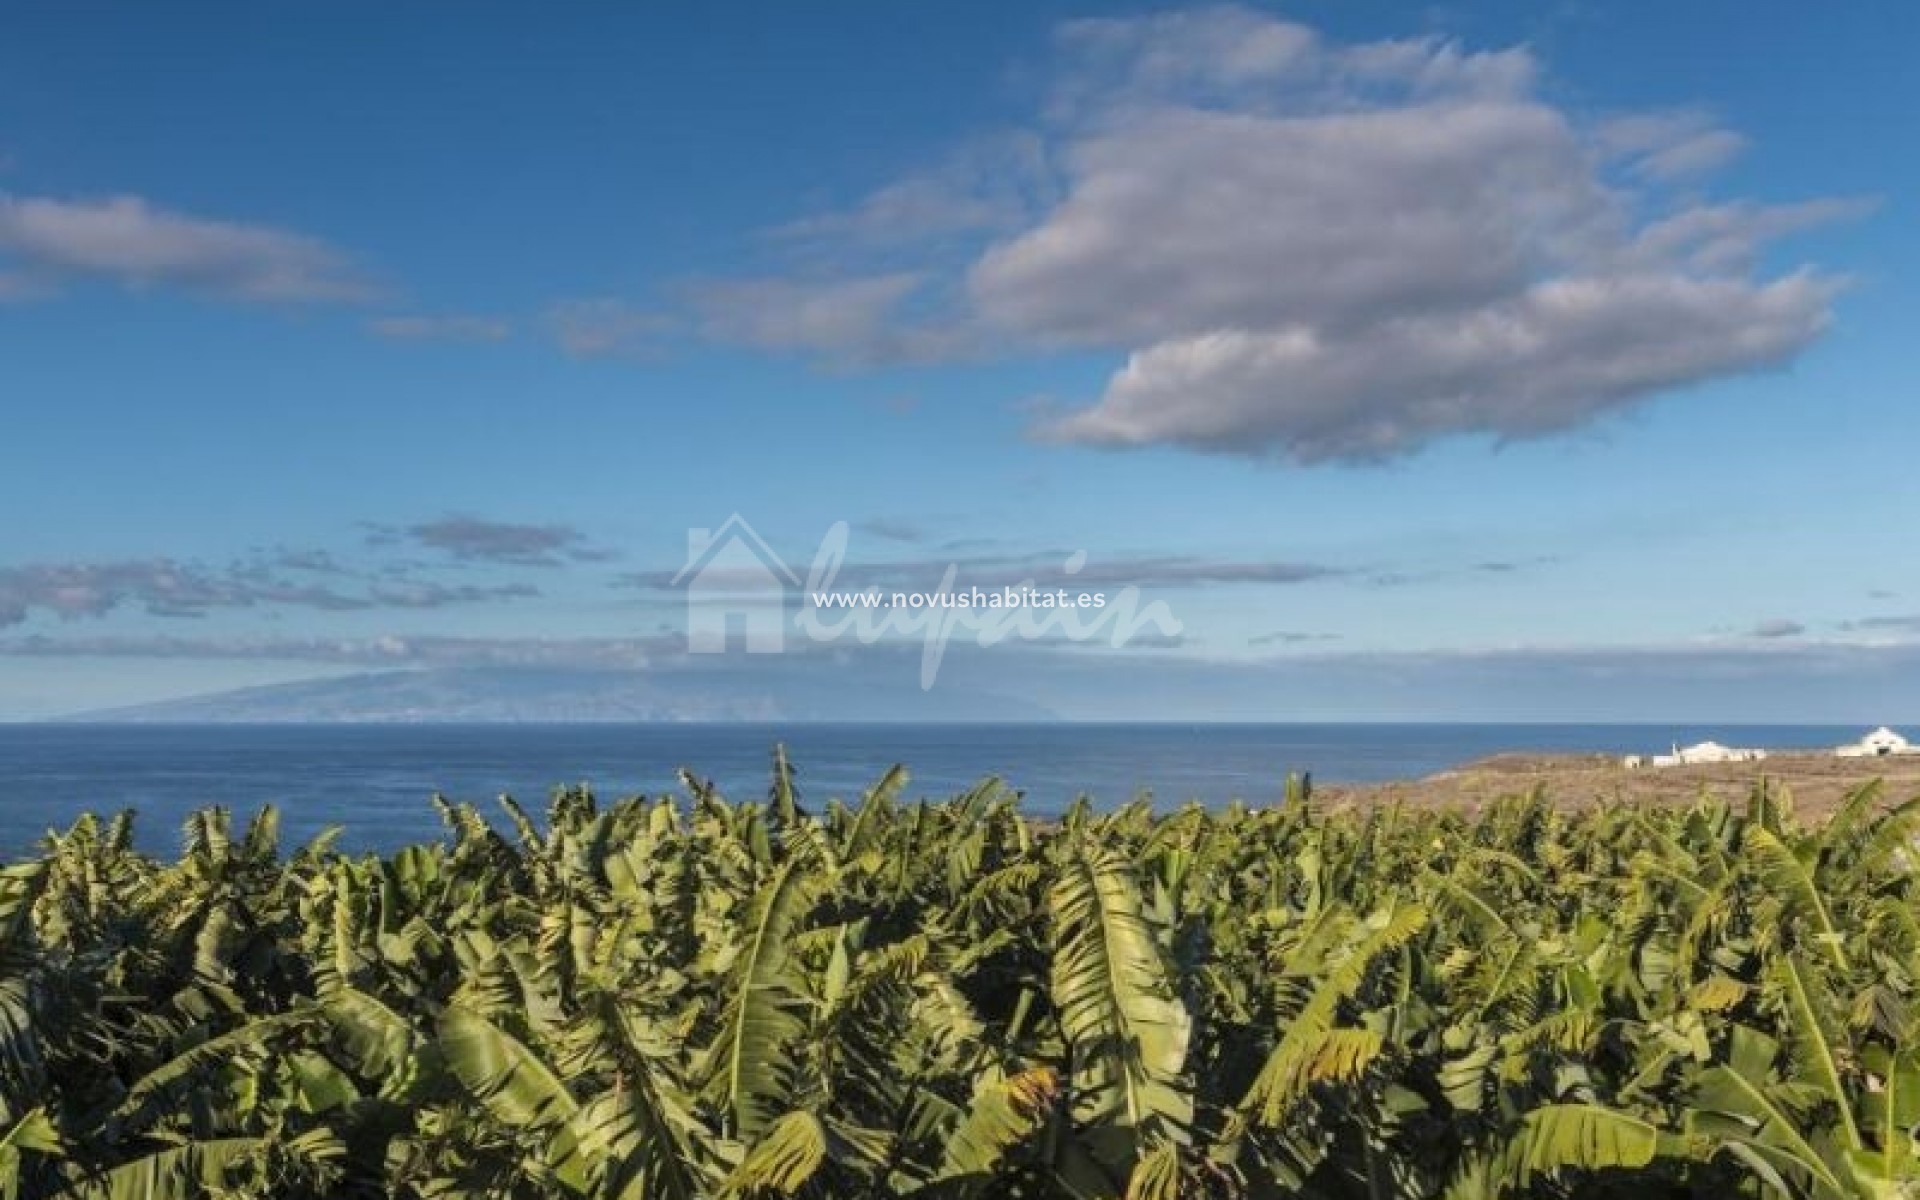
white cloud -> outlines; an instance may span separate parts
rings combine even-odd
[[[1273,328],[1296,321],[1345,327],[1412,312],[1464,308],[1512,294],[1618,220],[1613,202],[1585,170],[1578,138],[1558,113],[1535,105],[1476,101],[1447,107],[1289,118],[1183,110],[1159,112],[1077,143],[1068,160],[1071,192],[1041,225],[988,251],[970,272],[971,295],[988,321],[1029,336],[1097,345],[1120,345],[1220,330]]]
[[[1747,149],[1749,141],[1738,133],[1719,127],[1708,115],[1696,112],[1636,114],[1605,122],[1597,129],[1597,140],[1603,151],[1620,158],[1636,173],[1662,181],[1678,181],[1700,176],[1727,165]]]
[[[16,302],[39,298],[44,292],[44,287],[24,274],[0,270],[0,303]]]
[[[1772,241],[1810,228],[1867,215],[1875,206],[1872,201],[1825,199],[1788,204],[1760,205],[1747,202],[1696,205],[1645,225],[1622,257],[1627,265],[1641,269],[1666,269],[1720,277],[1745,275],[1755,269],[1758,254]]]
[[[1539,61],[1523,47],[1476,51],[1434,38],[1343,45],[1249,8],[1222,8],[1067,23],[1036,129],[1035,171],[1018,190],[1032,215],[1011,231],[978,217],[979,182],[963,173],[923,173],[880,189],[841,223],[815,223],[807,272],[707,286],[705,333],[722,340],[861,363],[956,352],[1108,351],[1125,357],[1100,392],[1039,427],[1041,437],[1104,446],[1167,444],[1303,462],[1386,459],[1459,434],[1519,439],[1569,429],[1672,389],[1788,363],[1826,329],[1841,279],[1813,268],[1764,270],[1763,253],[1775,239],[1866,211],[1862,202],[1821,197],[1787,205],[1704,195],[1711,173],[1745,148],[1745,140],[1700,112],[1659,112],[1590,120],[1549,100]],[[877,266],[872,226],[894,234]],[[908,252],[914,230],[926,232],[917,261]]]
[[[921,334],[897,320],[901,306],[921,283],[915,273],[897,272],[878,275],[818,281],[771,277],[707,282],[692,286],[688,293],[707,337],[766,349],[807,352],[839,360],[912,357]]]
[[[1536,94],[1536,64],[1524,50],[1471,55],[1448,43],[1416,40],[1337,48],[1295,38],[1302,50],[1269,76],[1270,91],[1225,105],[1190,93],[1142,106],[1130,91],[1120,117],[1072,134],[1065,199],[1037,226],[988,250],[970,269],[970,294],[988,323],[1039,340],[1129,349],[1128,359],[1092,404],[1041,427],[1042,437],[1110,446],[1169,444],[1311,462],[1386,459],[1460,433],[1519,438],[1566,430],[1665,390],[1788,362],[1826,328],[1838,281],[1810,270],[1757,278],[1754,263],[1771,239],[1860,212],[1848,201],[1680,203],[1609,177],[1611,161],[1648,180],[1697,176],[1724,162],[1745,143],[1697,114],[1616,120],[1594,131]],[[1190,30],[1140,54],[1159,78],[1180,77],[1176,60],[1196,41]],[[1229,9],[1207,18],[1243,37],[1261,17]],[[1148,42],[1158,27],[1150,20],[1132,26]],[[1187,65],[1204,78],[1212,65],[1196,56]]]
[[[400,528],[376,524],[369,529],[369,543],[380,547],[404,540],[463,562],[545,567],[556,567],[568,562],[604,561],[612,552],[592,544],[581,530],[564,524],[530,524],[498,521],[453,513],[439,519]]]
[[[601,297],[566,301],[552,307],[547,313],[546,323],[565,352],[578,358],[624,357],[630,356],[649,357],[658,352],[664,339],[676,329],[677,321],[664,312],[636,307],[616,298]]]
[[[1311,29],[1234,6],[1125,18],[1101,18],[1070,21],[1060,26],[1056,37],[1064,53],[1076,63],[1076,71],[1057,81],[1054,110],[1056,116],[1068,115],[1086,104],[1099,111],[1118,94],[1142,98],[1170,94],[1190,94],[1197,89],[1216,96],[1265,87],[1298,74],[1319,56],[1320,40]]]
[[[1438,96],[1511,97],[1525,94],[1535,84],[1539,69],[1531,53],[1522,48],[1468,53],[1455,43],[1435,38],[1414,38],[1360,44],[1338,50],[1331,55],[1331,72],[1345,83],[1405,88],[1408,95],[1421,98]]]
[[[1410,452],[1441,436],[1475,433],[1516,439],[1572,429],[1649,393],[1785,361],[1823,329],[1832,285],[1813,274],[1798,274],[1760,286],[1671,275],[1560,278],[1537,285],[1509,301],[1344,328],[1297,324],[1274,330],[1214,332],[1164,341],[1136,353],[1110,381],[1099,404],[1042,427],[1042,437],[1116,447],[1171,442],[1195,449],[1238,452],[1273,449],[1298,462],[1379,461]]]
[[[0,658],[237,659],[310,662],[346,665],[397,666],[641,667],[656,655],[684,652],[684,640],[678,634],[644,638],[576,638],[572,639],[384,636],[365,638],[307,638],[260,636],[181,637],[161,635],[128,635],[60,638],[38,635],[0,639]]]
[[[909,175],[875,190],[852,208],[815,214],[780,225],[771,231],[777,240],[806,250],[824,246],[830,252],[842,243],[881,250],[957,236],[1014,230],[1038,216],[1036,205],[1048,196],[1050,172],[1045,141],[1035,133],[1017,132],[968,140],[931,169]]]
[[[512,324],[504,318],[470,315],[398,315],[372,319],[367,327],[378,336],[396,341],[444,341],[474,343],[504,341],[512,335]]]
[[[279,546],[254,550],[248,557],[221,564],[160,557],[0,564],[0,631],[36,620],[82,621],[135,612],[166,619],[198,619],[229,610],[357,612],[387,609],[426,610],[530,598],[541,594],[533,585],[517,581],[486,581],[436,577],[418,563],[344,564],[325,550]],[[604,560],[608,555],[569,527],[518,525],[451,517],[401,530],[381,528],[372,542],[389,546],[405,540],[465,564],[529,567]]]
[[[21,276],[56,281],[73,277],[105,279],[132,287],[176,287],[234,300],[283,303],[361,302],[372,298],[374,290],[342,253],[314,238],[265,226],[196,217],[167,211],[132,195],[91,201],[0,195],[0,259]]]

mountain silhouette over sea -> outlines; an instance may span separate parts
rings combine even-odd
[[[69,720],[138,723],[490,723],[802,721],[869,722],[897,720],[909,711],[915,720],[1035,722],[1055,719],[1048,709],[1021,698],[945,684],[923,692],[910,677],[897,685],[802,671],[770,674],[634,670],[495,667],[462,667],[368,673],[247,688],[75,715]]]

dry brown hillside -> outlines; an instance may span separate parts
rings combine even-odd
[[[1776,753],[1763,762],[1626,769],[1611,755],[1499,755],[1416,780],[1364,785],[1319,785],[1315,790],[1316,801],[1332,807],[1393,802],[1474,808],[1498,798],[1542,787],[1559,803],[1578,808],[1613,799],[1685,805],[1705,792],[1730,800],[1743,800],[1762,777],[1790,790],[1797,815],[1813,820],[1828,814],[1847,791],[1877,778],[1884,781],[1886,798],[1892,802],[1920,795],[1920,756],[1874,759],[1839,759],[1828,753]]]

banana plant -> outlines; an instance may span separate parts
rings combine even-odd
[[[1040,820],[998,779],[944,800],[911,796],[903,767],[852,797],[802,792],[800,768],[777,749],[765,794],[733,800],[690,772],[677,793],[606,801],[580,785],[494,813],[438,799],[444,836],[380,854],[342,852],[330,835],[284,852],[271,809],[243,822],[217,808],[194,814],[171,861],[144,853],[130,817],[82,817],[0,874],[0,1200],[224,1197],[629,1200],[1071,1197],[1075,1200],[1438,1200],[1695,1194],[1769,1200],[1881,1200],[1920,1193],[1920,888],[1913,854],[1920,804],[1860,788],[1823,823],[1802,818],[1781,789],[1673,809],[1618,803],[1572,812],[1537,792],[1469,811],[1328,808],[1304,780],[1275,808],[1076,804]]]

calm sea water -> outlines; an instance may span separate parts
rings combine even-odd
[[[50,828],[66,826],[81,811],[137,810],[142,845],[171,851],[186,813],[212,803],[248,812],[267,802],[279,806],[289,844],[331,825],[344,825],[348,847],[389,848],[442,832],[428,798],[435,792],[484,806],[504,792],[536,808],[556,784],[586,782],[606,798],[678,789],[676,770],[684,765],[735,797],[764,795],[772,746],[785,742],[808,800],[855,796],[896,761],[910,767],[912,795],[945,796],[994,774],[1025,792],[1030,812],[1053,813],[1082,793],[1112,805],[1149,791],[1158,802],[1278,802],[1288,771],[1311,771],[1317,780],[1359,782],[1420,776],[1499,751],[1652,751],[1709,737],[1736,745],[1824,748],[1859,735],[1851,726],[1397,725],[730,725],[620,726],[0,726],[0,855],[19,855]]]

